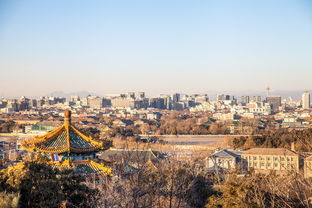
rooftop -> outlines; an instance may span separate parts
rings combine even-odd
[[[150,150],[127,149],[121,149],[110,148],[110,149],[105,151],[98,154],[98,158],[104,161],[111,162],[115,162],[124,160],[128,162],[133,162],[143,164],[150,160],[152,160],[163,157],[161,153]]]
[[[90,152],[95,151],[102,148],[102,142],[98,142],[87,136],[82,133],[71,124],[71,111],[65,111],[64,116],[65,114],[64,124],[43,136],[36,137],[33,139],[24,141],[22,144],[23,148],[29,151],[35,151],[49,153],[55,153],[72,152],[77,153]]]
[[[298,156],[298,154],[290,150],[283,148],[253,148],[248,150],[244,152],[243,151],[243,155],[249,155],[247,154],[258,155],[281,155],[294,156]]]

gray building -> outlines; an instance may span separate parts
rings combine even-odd
[[[241,160],[240,155],[237,154],[232,151],[225,149],[217,151],[216,152],[210,155],[206,158],[206,168],[210,169],[211,170],[235,170],[240,168],[241,166]]]
[[[266,101],[269,105],[270,104],[272,111],[273,112],[278,112],[279,110],[280,105],[281,107],[281,97],[279,96],[268,96],[267,98],[266,96]]]

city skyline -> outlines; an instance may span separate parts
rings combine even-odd
[[[312,52],[312,26],[311,4],[306,1],[239,1],[192,2],[182,1],[165,2],[167,1],[147,2],[142,1],[120,2],[96,2],[70,1],[66,2],[34,1],[2,1],[0,5],[0,73],[0,96],[33,96],[46,95],[55,91],[75,92],[84,90],[102,95],[109,93],[120,93],[130,91],[144,91],[152,95],[163,93],[203,93],[211,91],[249,91],[262,91],[267,86],[277,90],[294,90],[303,91],[312,89],[312,84],[309,79],[312,75],[312,64],[310,60]]]
[[[0,98],[6,98],[15,99],[19,98],[23,96],[31,98],[34,98],[42,96],[52,96],[67,97],[73,95],[85,96],[89,95],[102,96],[117,94],[121,94],[129,92],[138,92],[142,91],[146,93],[147,97],[156,97],[163,94],[168,94],[166,95],[177,93],[189,95],[194,94],[207,94],[215,98],[219,94],[229,94],[240,97],[241,96],[248,96],[259,95],[265,97],[266,93],[265,89],[245,90],[247,89],[237,90],[203,90],[205,89],[196,91],[194,90],[190,91],[168,90],[152,92],[150,89],[144,90],[140,89],[130,90],[123,90],[125,91],[119,90],[111,91],[108,89],[96,91],[92,91],[92,88],[90,91],[86,90],[72,91],[61,90],[47,91],[42,93],[32,93],[29,91],[25,91],[21,92],[21,91],[10,93],[4,88],[0,88]],[[290,97],[294,99],[301,99],[301,94],[306,91],[312,93],[312,89],[308,89],[286,90],[281,89],[271,90],[271,96],[280,96],[284,98],[288,98]]]
[[[116,93],[108,93],[104,94],[86,91],[67,92],[61,91],[56,91],[46,94],[33,96],[29,96],[24,94],[19,96],[4,96],[0,94],[0,98],[9,99],[16,99],[31,98],[31,99],[43,97],[57,97],[69,99],[73,96],[77,96],[81,98],[90,96],[103,97],[113,97],[122,95],[126,95],[129,93],[144,93],[145,97],[149,98],[153,98],[165,96],[171,96],[177,93],[183,96],[205,95],[211,100],[217,100],[219,95],[229,95],[234,97],[239,100],[245,99],[246,95],[250,100],[253,96],[257,96],[264,100],[266,97],[274,96],[272,97],[278,96],[283,99],[295,101],[301,101],[303,93],[308,93],[308,94],[312,93],[312,90],[285,91],[281,90],[274,90],[269,91],[269,96],[267,91],[263,90],[264,91],[229,91],[231,90],[225,91],[215,91],[197,92],[191,93],[175,92],[155,94],[151,94],[144,91],[141,90],[137,91],[127,91]]]
[[[312,207],[312,60],[312,0],[215,0],[201,1],[179,0],[121,0],[117,1],[99,0],[88,1],[78,0],[0,0],[0,207],[110,207],[145,208],[272,207]]]

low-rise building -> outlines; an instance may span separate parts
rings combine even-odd
[[[282,148],[252,148],[242,153],[242,158],[246,164],[249,170],[253,170],[260,173],[268,173],[274,170],[278,174],[285,174],[292,171],[299,172],[300,163],[299,160],[300,159],[298,154],[290,150]]]
[[[125,127],[129,125],[132,125],[133,123],[133,121],[132,120],[122,119],[117,119],[113,121],[113,124],[114,126]]]
[[[270,115],[271,113],[271,107],[268,103],[264,103],[252,102],[248,104],[247,103],[247,108],[248,108],[250,113],[265,115]]]
[[[220,169],[225,170],[223,169],[230,170],[235,170],[240,168],[241,160],[240,156],[237,154],[229,150],[225,149],[214,152],[205,159],[206,161],[206,168],[210,169],[211,170],[215,170]]]
[[[152,112],[147,114],[147,119],[152,120],[157,120],[161,118],[162,116],[162,114],[158,112]]]
[[[241,118],[236,114],[234,113],[216,113],[212,115],[214,116],[213,117],[218,120],[233,120]]]
[[[308,156],[310,157],[306,157],[304,160],[304,177],[307,178],[311,178],[312,176],[312,156]]]

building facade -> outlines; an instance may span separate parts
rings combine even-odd
[[[281,107],[281,97],[279,96],[268,96],[267,98],[266,96],[266,101],[269,105],[270,104],[272,111],[273,112],[278,112],[279,110],[280,105]]]
[[[306,93],[305,91],[302,95],[302,108],[305,109],[309,109],[310,107],[310,93],[306,91]]]
[[[282,148],[252,148],[242,153],[242,158],[247,166],[248,170],[253,170],[260,173],[270,173],[272,170],[278,174],[285,174],[292,171],[299,172],[299,155],[296,153],[290,150]]]
[[[210,170],[216,170],[220,169],[225,170],[236,170],[240,168],[241,161],[240,156],[231,151],[224,149],[219,151],[218,151],[210,155],[205,159],[206,164],[206,168]]]

